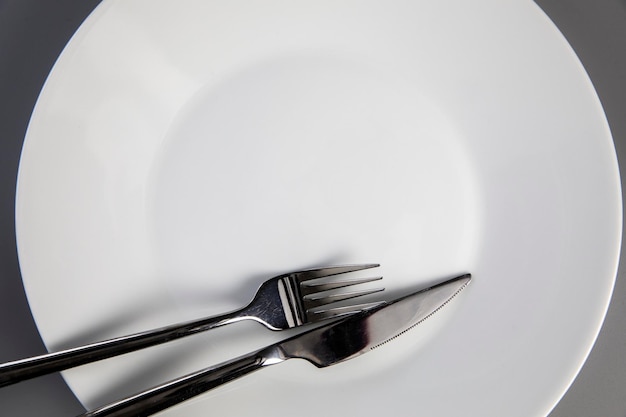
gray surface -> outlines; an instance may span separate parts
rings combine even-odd
[[[0,329],[0,362],[8,361],[45,352],[30,314],[20,278],[14,239],[14,199],[19,153],[30,113],[43,83],[54,61],[71,35],[99,0],[0,0],[0,196]],[[536,0],[561,30],[580,57],[597,89],[611,127],[620,161],[626,161],[626,0]],[[626,319],[626,290],[625,273],[620,271],[611,305],[599,339],[581,373],[563,399],[549,417],[626,417]],[[0,389],[0,416],[71,416],[81,412],[82,408],[58,376],[50,376]]]

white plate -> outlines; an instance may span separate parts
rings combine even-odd
[[[615,277],[621,230],[621,201],[615,153],[603,111],[582,66],[558,31],[532,1],[287,1],[128,0],[103,2],[80,28],[56,64],[34,110],[23,150],[18,183],[17,236],[23,277],[37,326],[50,350],[236,308],[247,302],[260,282],[276,273],[326,264],[380,262],[388,291],[419,286],[457,273],[472,272],[476,280],[453,304],[415,331],[358,359],[322,371],[303,361],[290,361],[233,383],[168,411],[172,416],[282,415],[297,409],[299,416],[409,414],[432,416],[541,416],[548,413],[573,380],[594,342],[608,304]],[[253,323],[242,323],[165,346],[65,372],[64,377],[87,408],[284,338]]]

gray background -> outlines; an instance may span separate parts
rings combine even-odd
[[[100,0],[0,0],[0,336],[0,363],[43,353],[45,349],[32,320],[21,282],[14,238],[14,196],[20,149],[31,111],[48,72],[67,41],[89,12],[98,4]],[[626,101],[626,0],[536,0],[569,41],[587,70],[602,101],[614,138],[621,165],[626,166]],[[598,340],[582,371],[566,395],[553,411],[549,417],[626,417],[626,286],[623,260],[608,315]],[[72,416],[84,410],[57,374],[0,389],[0,416]]]

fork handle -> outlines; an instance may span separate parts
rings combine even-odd
[[[276,349],[275,345],[256,352],[242,356],[237,358],[167,382],[121,400],[84,413],[77,417],[139,417],[148,416],[180,403],[205,392],[267,366],[282,362],[285,358],[279,355],[271,354],[270,350]]]
[[[0,364],[0,387],[10,385],[21,381],[116,356],[164,343],[211,329],[246,318],[245,308],[230,313],[172,325],[139,333],[94,343],[69,349],[11,362]]]

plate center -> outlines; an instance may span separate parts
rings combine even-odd
[[[257,285],[266,277],[289,270],[338,263],[381,262],[395,285],[414,284],[416,279],[467,270],[477,227],[476,197],[471,167],[461,146],[461,139],[433,102],[419,94],[419,86],[398,79],[359,60],[321,54],[282,56],[249,66],[228,79],[206,86],[183,108],[168,133],[153,175],[152,228],[160,272],[169,292],[187,309],[200,299],[209,301],[214,310],[237,307],[250,300]]]

